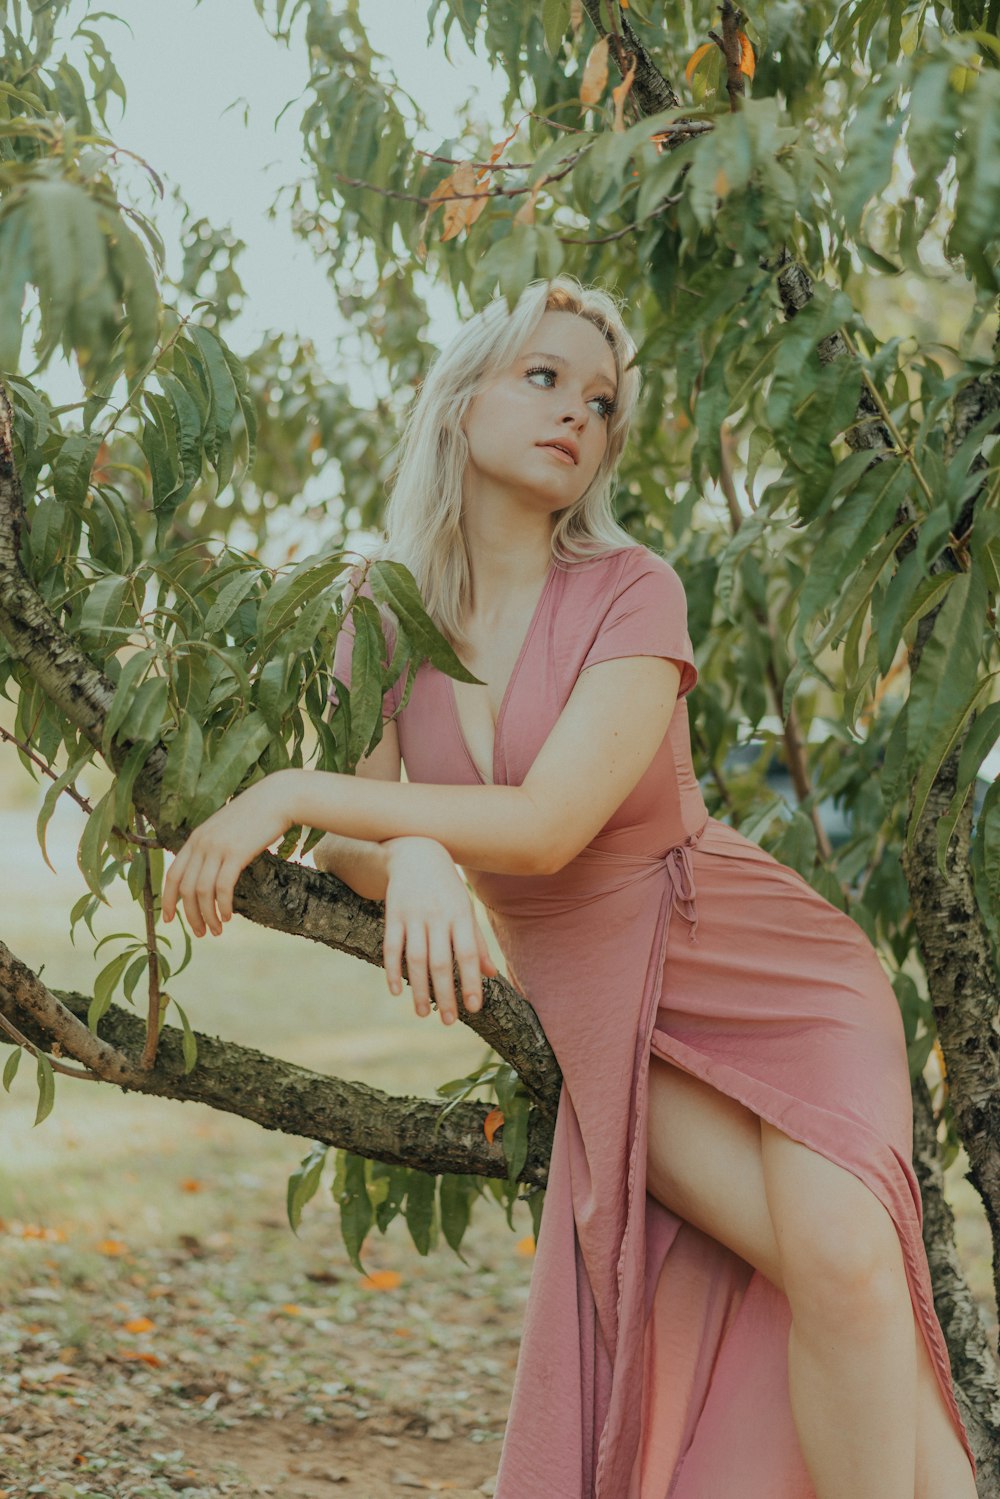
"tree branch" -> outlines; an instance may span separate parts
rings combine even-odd
[[[500,1136],[491,1145],[482,1128],[491,1103],[464,1102],[443,1113],[446,1104],[427,1099],[391,1096],[369,1086],[316,1073],[235,1043],[197,1033],[198,1062],[190,1073],[184,1073],[183,1033],[175,1027],[162,1027],[155,1067],[147,1071],[140,1065],[146,1030],[141,1018],[113,1004],[102,1018],[103,1039],[92,1035],[84,1021],[91,999],[77,993],[53,993],[0,942],[0,1015],[37,1046],[49,1046],[56,1031],[64,1050],[125,1091],[196,1102],[252,1120],[265,1128],[305,1137],[373,1159],[437,1174],[444,1172],[505,1178],[508,1170]],[[518,1179],[526,1184],[545,1186],[554,1124],[535,1109],[530,1115],[528,1156]]]
[[[641,43],[627,16],[621,13],[621,35],[636,64],[636,70],[630,94],[643,117],[681,106],[682,102]],[[602,23],[600,12],[601,0],[582,0],[599,38],[610,34]],[[627,65],[625,57],[621,56],[617,48],[609,48],[609,52],[613,55],[621,77],[625,76]]]
[[[955,1394],[975,1453],[988,1451],[1000,1426],[1000,1376],[989,1347],[985,1325],[964,1278],[957,1254],[953,1213],[945,1197],[937,1130],[929,1089],[922,1075],[911,1086],[914,1114],[914,1140],[913,1163],[920,1186],[923,1205],[923,1239],[931,1274],[935,1308],[950,1352],[955,1379]]]

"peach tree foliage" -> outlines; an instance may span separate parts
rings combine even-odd
[[[973,880],[975,929],[995,988],[1000,919],[1000,793],[993,782],[970,827],[977,774],[1000,729],[995,601],[1000,583],[1000,383],[996,343],[1000,261],[1000,50],[997,5],[764,0],[738,16],[644,0],[431,0],[428,45],[451,56],[461,95],[462,37],[507,78],[502,118],[485,121],[470,99],[448,139],[417,149],[422,113],[369,42],[357,0],[254,0],[245,17],[300,53],[307,84],[300,110],[305,172],[276,201],[325,266],[346,327],[340,354],[376,364],[392,394],[360,410],[307,339],[277,334],[254,349],[235,349],[226,335],[244,297],[232,232],[186,213],[180,245],[167,252],[148,203],[157,168],[131,155],[109,13],[73,25],[66,0],[35,8],[0,0],[0,375],[13,410],[13,453],[24,509],[18,564],[66,640],[103,674],[109,694],[99,734],[86,730],[15,647],[5,595],[0,676],[25,771],[52,770],[38,832],[90,762],[103,757],[114,780],[81,825],[82,892],[69,921],[90,927],[111,882],[125,881],[137,902],[136,933],[102,939],[87,1024],[96,1033],[116,998],[149,1001],[151,1040],[176,1009],[188,1070],[198,1067],[196,1032],[167,987],[186,962],[157,928],[162,849],[257,776],[293,764],[348,772],[379,741],[381,697],[410,659],[463,675],[398,563],[372,567],[373,592],[399,625],[397,649],[385,667],[381,609],[347,591],[347,526],[378,523],[393,442],[430,356],[426,293],[444,284],[462,312],[564,269],[625,296],[645,386],[616,504],[636,539],[669,554],[685,578],[702,680],[693,709],[694,748],[711,813],[731,820],[853,917],[881,949],[902,1007],[914,1080],[920,1077],[938,1032],[903,865],[943,770],[957,758],[934,844],[940,879],[957,859]],[[349,1251],[401,1212],[423,1253],[441,1230],[457,1251],[476,1195],[488,1190],[512,1213],[534,1113],[511,1065],[501,1058],[439,1090],[452,1108],[480,1093],[502,1112],[506,1177],[424,1171],[338,1150],[334,1183]],[[725,756],[769,715],[785,725],[765,740],[789,761],[798,798],[789,811],[755,768],[731,775]],[[355,686],[332,719],[324,711],[335,639],[348,607],[357,627]],[[292,1226],[321,1180],[328,1147],[318,1143],[288,1184]],[[75,362],[80,400],[54,406],[45,378],[57,353]],[[289,518],[313,529],[319,549],[275,557],[273,539]],[[815,809],[831,797],[851,814],[850,839],[831,849]],[[51,1106],[55,1072],[44,1047],[34,1047],[42,1117]],[[301,856],[317,835],[295,829],[278,857]],[[945,1091],[946,1162],[960,1138]],[[23,1046],[13,1047],[3,1078],[9,1088]]]

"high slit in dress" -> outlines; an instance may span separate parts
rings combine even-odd
[[[509,978],[537,1011],[563,1075],[549,1175],[495,1499],[815,1499],[793,1424],[786,1371],[790,1308],[785,1295],[741,1257],[665,1208],[645,1190],[649,1051],[710,1084],[860,1179],[888,1210],[899,1237],[912,1304],[948,1411],[975,1471],[975,1461],[957,1404],[921,1235],[921,1198],[912,1165],[912,1107],[903,1023],[894,991],[866,934],[796,873],[728,825],[708,815],[692,764],[686,697],[697,681],[682,580],[668,562],[639,544],[577,562],[551,565],[497,716],[492,781],[521,785],[584,668],[630,654],[668,657],[682,668],[678,700],[667,734],[642,779],[591,843],[555,875],[517,877],[466,870],[505,956]],[[397,723],[407,778],[440,784],[484,784],[462,734],[451,679],[425,661]],[[350,687],[350,622],[339,636],[333,674]],[[402,682],[385,695],[384,714],[398,709]]]

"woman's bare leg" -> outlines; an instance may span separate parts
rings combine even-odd
[[[833,1287],[853,1265],[857,1272],[867,1224],[875,1236],[879,1259],[895,1265],[896,1279],[890,1269],[890,1381],[875,1379],[875,1404],[890,1430],[888,1442],[878,1437],[868,1489],[823,1473],[824,1455],[819,1453],[820,1476],[812,1475],[820,1499],[877,1495],[887,1499],[976,1499],[970,1465],[943,1401],[905,1285],[898,1235],[887,1213],[859,1179],[773,1128],[745,1107],[694,1076],[654,1055],[651,1059],[647,1189],[666,1206],[749,1261],[788,1295],[766,1187],[762,1140],[765,1130],[805,1155],[806,1190],[798,1196],[793,1181],[773,1188],[782,1201],[791,1195],[793,1234],[785,1233],[786,1248],[806,1234],[804,1279],[809,1283],[827,1281],[823,1302],[831,1305],[834,1328],[843,1329],[846,1318],[867,1323],[867,1296],[851,1297]],[[830,1460],[838,1468],[863,1435],[869,1412],[863,1411],[860,1429],[825,1403],[817,1419],[805,1390],[805,1420],[820,1425],[820,1445],[836,1448]],[[865,1367],[859,1369],[857,1344],[852,1342],[845,1375],[847,1405],[859,1400],[856,1384],[866,1378]],[[913,1381],[909,1402],[895,1400],[899,1383],[893,1383],[899,1364]],[[847,1225],[849,1244],[838,1254],[836,1235]],[[847,1204],[830,1195],[831,1186],[845,1188]],[[772,1151],[771,1166],[780,1174],[783,1159]],[[887,1480],[887,1468],[897,1458],[900,1471]],[[871,1445],[860,1461],[872,1466]],[[875,1297],[880,1307],[886,1293],[882,1286]],[[795,1156],[793,1167],[803,1169],[802,1156]],[[860,1211],[858,1235],[850,1229]],[[794,1357],[790,1346],[790,1381]]]
[[[916,1446],[916,1482],[915,1499],[977,1499],[977,1491],[968,1457],[944,1400],[921,1329],[914,1322],[918,1384]]]

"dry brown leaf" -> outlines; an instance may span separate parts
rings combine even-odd
[[[690,85],[693,74],[701,59],[710,52],[716,44],[710,42],[701,45],[695,51],[690,58],[685,68],[685,77]]]
[[[496,164],[505,149],[516,136],[523,121],[528,115],[522,115],[521,119],[517,122],[509,135],[503,140],[493,147],[486,166],[492,166]],[[480,169],[476,179],[478,183],[488,179],[490,173],[484,168]]]
[[[449,194],[458,194],[444,204],[444,231],[441,237],[443,242],[455,237],[464,229],[468,229],[481,213],[487,202],[486,192],[474,195],[477,186],[475,172],[471,163],[462,163],[447,181]]]
[[[741,49],[741,71],[753,80],[755,72],[755,58],[753,48],[747,36],[742,32],[737,32]]]
[[[131,1319],[123,1324],[124,1330],[134,1334],[145,1333],[150,1332],[155,1330],[155,1325],[148,1317],[139,1317]]]
[[[497,1130],[504,1122],[504,1113],[500,1108],[494,1107],[489,1112],[483,1122],[484,1133],[489,1143],[493,1143],[494,1136]]]
[[[361,1278],[360,1285],[366,1288],[376,1290],[387,1290],[399,1288],[402,1278],[400,1273],[394,1270],[375,1270]]]
[[[624,132],[625,128],[624,119],[624,105],[634,79],[636,70],[636,61],[633,57],[627,73],[620,83],[612,91],[615,111],[614,116],[613,130],[617,132]]]
[[[590,105],[598,102],[603,94],[608,78],[608,55],[609,39],[605,36],[597,41],[591,50],[585,65],[581,89],[580,100],[582,105]]]

